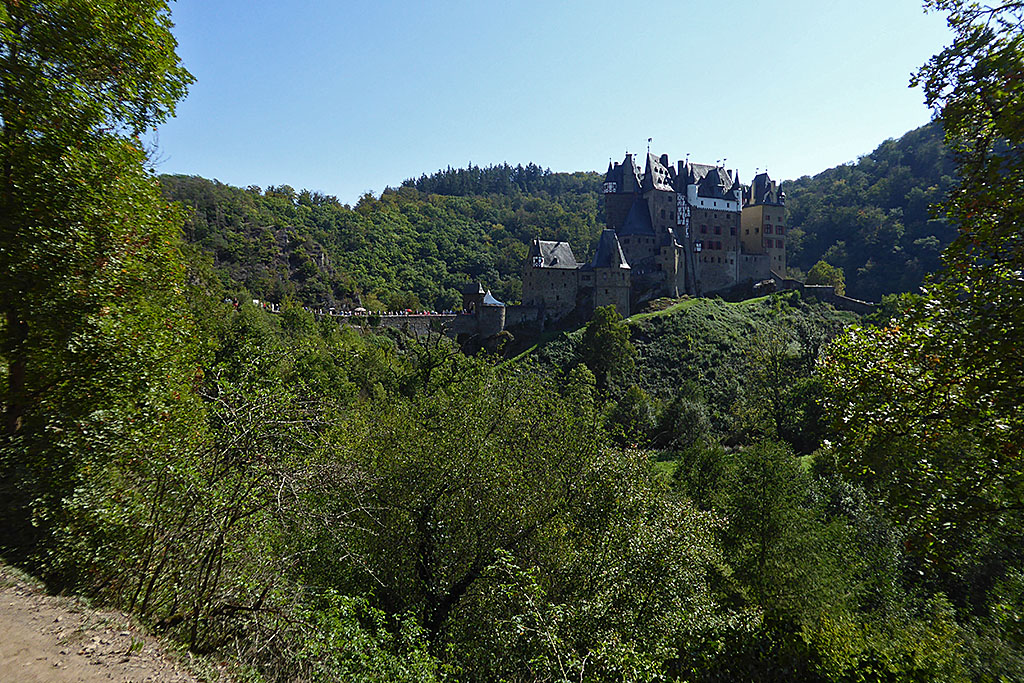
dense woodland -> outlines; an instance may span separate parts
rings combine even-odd
[[[736,303],[712,299],[659,300],[628,320],[603,307],[583,329],[551,336],[516,358],[464,353],[450,341],[316,319],[301,304],[329,297],[398,306],[415,299],[441,307],[460,277],[480,276],[514,299],[517,261],[494,256],[537,231],[585,243],[601,220],[588,175],[565,176],[530,167],[444,171],[350,206],[286,187],[241,190],[199,179],[151,176],[136,135],[171,116],[192,78],[178,60],[164,0],[0,3],[0,409],[0,552],[50,585],[122,609],[193,652],[229,662],[240,681],[1024,681],[1024,406],[1024,244],[1023,6],[928,2],[949,15],[954,42],[914,75],[944,130],[946,158],[930,128],[880,147],[881,156],[793,183],[792,211],[805,217],[799,262],[816,262],[819,247],[855,288],[872,282],[850,268],[893,273],[942,244],[942,267],[920,294],[888,298],[875,314],[859,319],[790,292]],[[916,181],[895,187],[894,168],[943,168],[956,166],[920,188],[957,231],[886,203],[913,194]],[[879,210],[824,237],[826,208],[852,183],[856,201],[873,194]],[[855,226],[876,236],[891,257],[850,247]],[[246,303],[245,290],[284,302],[277,316]]]
[[[213,255],[218,272],[229,287],[242,286],[258,298],[279,303],[290,297],[309,305],[362,305],[371,309],[449,309],[459,305],[458,286],[473,278],[484,282],[501,300],[516,301],[521,298],[521,270],[531,238],[569,240],[579,261],[590,257],[604,223],[601,177],[598,173],[553,173],[534,165],[502,166],[445,169],[384,191],[379,199],[367,194],[353,208],[318,193],[281,186],[241,189],[196,177],[161,176],[164,195],[188,209],[186,238]],[[955,231],[932,210],[954,184],[953,164],[937,124],[930,124],[879,146],[874,152],[853,163],[786,183],[790,227],[789,262],[798,278],[822,260],[843,272],[849,296],[877,302],[886,294],[918,291],[926,275],[938,269],[940,252],[952,241]]]
[[[820,259],[843,270],[848,295],[868,301],[880,301],[883,295],[918,291],[925,277],[939,269],[941,252],[953,241],[957,231],[935,209],[955,185],[955,173],[952,155],[946,150],[940,124],[932,123],[908,133],[896,140],[889,140],[855,163],[838,166],[811,177],[805,177],[783,184],[787,195],[787,216],[791,227],[787,257],[790,266],[807,273]]]
[[[462,196],[459,192],[470,183],[454,181],[480,169],[471,169],[419,181],[426,186],[452,191],[453,195],[427,194],[409,186],[383,192],[379,199],[367,194],[353,207],[340,204],[337,199],[284,186],[243,190],[195,177],[161,176],[165,195],[190,209],[187,225],[188,239],[210,253],[224,282],[236,288],[240,285],[263,300],[280,302],[291,297],[308,305],[362,305],[370,309],[451,309],[461,304],[458,287],[473,278],[486,283],[501,299],[515,301],[521,297],[521,268],[532,237],[569,240],[584,253],[596,242],[601,219],[596,174],[557,174],[537,171],[524,192],[516,188],[502,193],[484,194],[482,190],[502,183],[484,183],[473,173],[481,192]]]

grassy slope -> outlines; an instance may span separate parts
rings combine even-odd
[[[662,310],[637,314],[628,319],[632,340],[639,353],[636,375],[631,380],[657,399],[671,400],[686,381],[693,381],[700,387],[717,428],[724,429],[732,406],[741,395],[752,346],[757,338],[776,334],[796,345],[800,339],[798,328],[817,330],[828,337],[857,320],[857,316],[818,302],[802,300],[797,293],[792,292],[731,303],[716,299],[684,299]],[[532,355],[542,363],[566,370],[578,361],[576,353],[583,331],[578,329],[539,346]]]

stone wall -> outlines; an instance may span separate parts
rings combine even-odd
[[[630,271],[626,269],[615,269],[595,268],[594,272],[595,280],[592,297],[592,304],[594,308],[613,305],[621,316],[628,317],[630,313]]]
[[[529,323],[538,322],[541,310],[538,306],[524,305],[514,305],[512,306],[506,306],[505,319],[505,323],[507,327],[511,327]]]
[[[578,271],[573,269],[538,267],[526,265],[523,272],[523,304],[539,307],[543,306],[548,317],[555,319],[565,316],[574,309],[577,296],[578,282]]]
[[[855,299],[836,293],[833,285],[808,285],[797,280],[775,276],[780,289],[800,291],[803,296],[815,298],[832,305],[837,309],[849,311],[861,315],[869,314],[875,311],[878,304]]]
[[[771,263],[771,258],[769,254],[741,254],[739,258],[739,281],[742,282],[750,280],[756,282],[773,278]]]

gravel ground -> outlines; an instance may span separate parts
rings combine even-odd
[[[170,656],[159,640],[147,634],[124,613],[97,611],[72,598],[47,595],[39,585],[10,567],[0,564],[0,683],[67,682],[140,682],[198,683],[199,679],[189,674],[181,662]]]

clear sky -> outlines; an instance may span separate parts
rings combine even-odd
[[[397,0],[179,0],[171,5],[180,55],[197,80],[174,120],[160,127],[158,172],[196,174],[238,186],[282,184],[324,192],[352,204],[359,196],[444,167],[533,162],[556,171],[605,170],[610,157],[620,161],[626,150],[643,153],[651,136],[653,152],[710,164],[724,157],[746,182],[759,167],[784,180],[848,162],[930,119],[920,91],[908,88],[909,75],[950,40],[943,15],[925,14],[915,0],[672,1],[536,0],[401,2]]]

